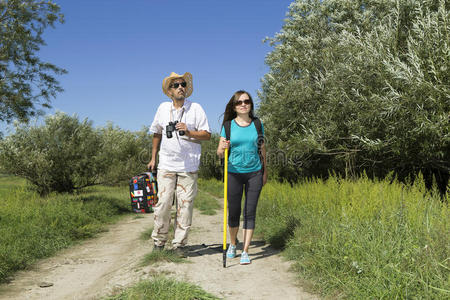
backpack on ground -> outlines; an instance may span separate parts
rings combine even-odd
[[[156,173],[145,172],[136,176],[132,177],[130,181],[130,193],[132,210],[137,213],[148,213],[153,212],[153,207],[158,203],[157,193],[158,189],[157,186]]]

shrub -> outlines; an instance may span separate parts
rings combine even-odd
[[[101,161],[99,154],[101,150],[101,137],[93,128],[91,122],[87,120],[80,121],[77,116],[70,116],[59,112],[54,115],[46,117],[44,126],[35,127],[16,123],[15,132],[0,142],[0,160],[3,170],[10,174],[25,178],[29,181],[39,194],[44,195],[53,191],[60,192],[69,192],[98,183],[99,174],[105,171],[106,163]]]
[[[101,139],[101,147],[100,160],[105,167],[103,173],[99,175],[102,183],[109,185],[117,184],[128,180],[133,176],[139,173],[146,171],[146,166],[149,161],[149,149],[151,149],[151,137],[148,133],[148,128],[144,128],[140,131],[136,132],[127,131],[113,125],[112,123],[108,123],[106,126],[98,129]]]

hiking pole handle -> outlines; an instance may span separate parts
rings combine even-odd
[[[225,149],[224,168],[224,204],[223,225],[223,266],[225,269],[226,265],[226,257],[227,229],[227,197],[228,177],[228,149],[229,148]]]

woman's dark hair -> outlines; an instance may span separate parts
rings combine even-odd
[[[230,121],[236,118],[237,114],[234,108],[235,106],[235,102],[239,99],[242,94],[247,94],[251,102],[251,107],[249,112],[249,116],[252,120],[253,119],[255,118],[254,113],[254,104],[251,96],[248,92],[243,90],[238,90],[240,91],[235,92],[227,104],[226,107],[222,124],[222,128],[223,127],[225,122]]]

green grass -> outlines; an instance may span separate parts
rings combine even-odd
[[[165,299],[170,300],[174,299],[179,300],[207,300],[220,299],[202,290],[199,286],[197,286],[192,284],[180,282],[172,279],[161,276],[157,276],[150,280],[143,281],[137,284],[137,285],[126,290],[117,295],[107,298],[107,300],[134,300],[143,299],[150,300],[154,299],[156,300]]]
[[[201,214],[208,215],[214,215],[216,214],[216,210],[221,208],[219,207],[221,207],[217,199],[213,197],[208,193],[202,190],[199,190],[194,202],[194,207],[200,210]]]
[[[165,250],[161,251],[153,251],[148,254],[144,256],[143,260],[142,265],[147,265],[154,264],[160,262],[165,262],[182,263],[189,262],[184,258],[182,258],[177,255],[174,250]]]
[[[448,206],[425,190],[423,180],[419,177],[412,186],[406,186],[394,181],[391,185],[390,179],[374,181],[364,177],[354,181],[333,177],[325,182],[318,180],[307,180],[293,187],[288,184],[269,182],[263,189],[257,210],[256,231],[275,247],[284,248],[283,255],[294,262],[294,269],[300,277],[314,283],[313,287],[315,291],[333,298],[340,297],[348,299],[448,299],[450,295],[450,215]],[[219,181],[201,183],[211,186],[219,185]]]
[[[14,272],[25,268],[33,263],[38,259],[50,256],[60,249],[68,247],[78,240],[94,236],[95,234],[105,230],[105,224],[115,221],[120,214],[130,212],[129,196],[127,188],[107,187],[100,186],[88,188],[84,191],[74,195],[62,194],[55,194],[42,198],[35,193],[30,191],[25,181],[14,177],[0,176],[0,183],[0,240],[0,282],[4,282]]]
[[[199,177],[198,182],[198,186],[200,190],[209,193],[214,196],[219,198],[223,198],[224,189],[222,181],[214,180],[207,180]]]
[[[146,241],[151,240],[151,236],[153,231],[153,227],[152,227],[150,228],[149,228],[143,232],[141,233],[140,238],[141,240]]]

